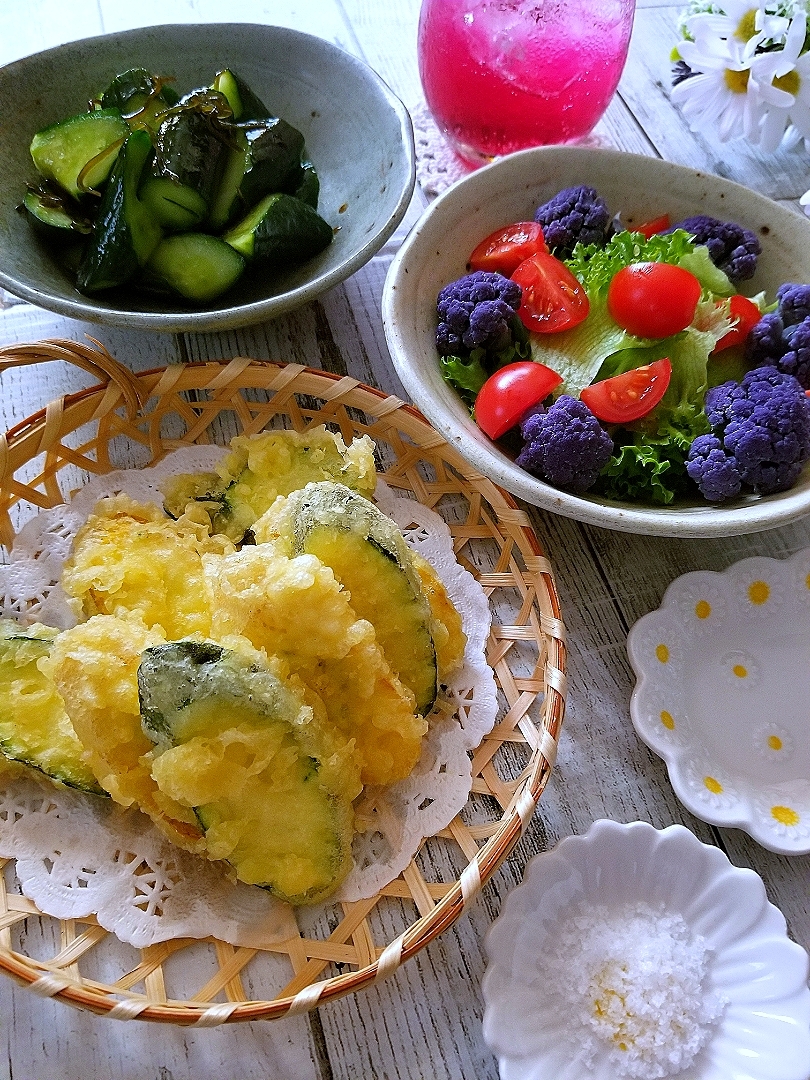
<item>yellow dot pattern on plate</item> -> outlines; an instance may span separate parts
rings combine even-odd
[[[783,749],[783,742],[777,735],[770,735],[767,740],[767,744],[770,749],[775,751],[779,751]]]
[[[805,583],[807,588],[810,589],[810,575],[809,573],[805,579]]]
[[[656,646],[655,653],[658,660],[662,663],[667,663],[670,656],[669,650],[666,644],[661,643]]]
[[[695,613],[697,617],[702,620],[708,618],[711,614],[712,609],[710,603],[705,600],[699,600],[695,606]]]
[[[741,664],[735,664],[732,669],[734,675],[740,678],[744,678],[749,674],[745,666]]]
[[[718,780],[711,776],[706,776],[704,779],[704,785],[708,790],[714,794],[720,794],[723,792],[723,788]]]
[[[748,596],[751,603],[755,605],[762,605],[768,601],[770,594],[770,587],[766,582],[759,580],[751,583],[748,588]]]
[[[662,710],[660,714],[660,719],[663,726],[669,730],[674,730],[675,726],[675,721],[671,714],[667,710]]]
[[[789,807],[778,805],[771,807],[771,816],[778,822],[786,826],[795,826],[799,824],[800,820],[800,816],[796,811]]]

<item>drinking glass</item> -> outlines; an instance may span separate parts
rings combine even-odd
[[[479,166],[494,157],[531,146],[576,142],[587,136],[605,112],[624,68],[632,27],[636,0],[422,0],[418,37],[419,70],[426,101],[436,123],[457,154],[470,166]]]

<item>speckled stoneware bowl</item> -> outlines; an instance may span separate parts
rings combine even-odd
[[[71,317],[130,328],[172,331],[212,330],[245,325],[273,318],[314,299],[355,272],[377,252],[403,218],[412,193],[415,175],[412,126],[406,109],[376,74],[360,60],[317,37],[280,27],[246,24],[154,26],[73,42],[0,68],[0,286],[33,303]],[[18,208],[27,185],[36,175],[29,153],[30,138],[42,127],[87,108],[88,98],[101,91],[118,72],[137,65],[174,78],[180,93],[211,82],[217,70],[232,66],[271,110],[301,130],[321,181],[320,214],[338,230],[330,247],[295,270],[272,276],[248,271],[234,289],[204,308],[121,290],[88,298],[77,291],[72,279],[34,235]]]
[[[702,502],[661,508],[563,492],[523,471],[478,429],[458,395],[441,378],[435,344],[435,299],[442,286],[464,274],[466,260],[477,243],[496,228],[518,220],[531,219],[536,208],[566,186],[584,183],[594,186],[628,227],[668,212],[673,222],[701,212],[754,229],[763,246],[756,276],[743,285],[747,296],[765,288],[772,299],[779,284],[788,281],[810,282],[810,222],[801,215],[731,181],[656,159],[615,151],[575,147],[550,147],[524,151],[496,161],[459,181],[437,199],[409,234],[389,269],[383,299],[383,317],[386,336],[396,370],[407,391],[436,429],[478,470],[526,502],[587,523],[630,533],[690,537],[742,534],[784,525],[810,512],[810,468],[791,491],[770,496],[742,498],[719,507]]]

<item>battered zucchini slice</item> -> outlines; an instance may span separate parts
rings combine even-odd
[[[100,795],[105,795],[84,757],[84,752],[66,712],[62,697],[49,677],[40,670],[39,661],[50,654],[52,644],[59,634],[57,629],[42,625],[23,627],[12,620],[2,619],[0,623],[0,752],[8,759],[36,768],[56,782]]]
[[[339,582],[350,594],[353,611],[374,626],[378,641],[393,671],[415,695],[417,712],[424,717],[432,710],[437,694],[437,657],[431,630],[431,610],[399,527],[370,501],[340,483],[326,482],[309,484],[275,506],[257,522],[253,533],[259,544],[278,536],[287,543],[291,555],[311,554],[331,568]]]
[[[350,870],[353,823],[352,801],[360,789],[351,752],[340,753],[303,699],[261,662],[259,652],[247,657],[209,641],[186,640],[148,648],[143,654],[137,675],[143,728],[156,744],[152,773],[160,789],[172,798],[193,808],[205,833],[208,857],[230,862],[240,880],[266,888],[290,904],[316,903],[334,890]]]
[[[192,501],[202,507],[210,518],[212,531],[223,533],[236,543],[244,542],[246,533],[279,495],[286,495],[310,482],[329,480],[338,480],[364,495],[372,494],[376,484],[373,442],[366,436],[356,439],[347,447],[340,435],[320,426],[302,434],[293,430],[266,431],[252,436],[239,436],[232,440],[230,453],[224,458],[215,474],[182,474],[168,479],[161,487],[166,512],[177,519]]]

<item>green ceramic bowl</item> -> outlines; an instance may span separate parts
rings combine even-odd
[[[413,190],[415,175],[412,126],[405,107],[366,64],[322,39],[280,27],[245,24],[204,24],[149,27],[70,43],[14,62],[0,71],[0,287],[39,306],[82,320],[131,328],[170,331],[205,331],[246,325],[276,317],[314,299],[355,272],[379,250],[403,218]],[[236,70],[272,111],[300,129],[321,180],[320,214],[337,229],[334,241],[324,252],[292,271],[270,275],[250,267],[234,289],[203,308],[170,299],[121,290],[89,297],[77,292],[73,279],[34,233],[19,206],[28,182],[37,178],[28,149],[35,131],[86,108],[89,97],[101,91],[118,72],[136,65],[175,78],[180,93],[210,82],[216,71],[228,66]]]

